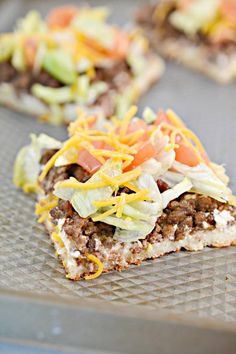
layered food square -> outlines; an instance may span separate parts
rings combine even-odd
[[[68,278],[75,280],[97,278],[102,272],[126,270],[132,264],[140,265],[145,259],[153,259],[167,253],[182,250],[197,251],[206,246],[219,247],[229,246],[236,243],[236,200],[228,186],[229,179],[223,167],[211,161],[199,139],[172,110],[154,112],[151,108],[146,108],[141,119],[137,117],[137,108],[133,105],[120,120],[114,116],[109,120],[102,120],[100,116],[91,115],[81,112],[79,118],[68,127],[69,138],[64,143],[43,134],[37,136],[31,135],[31,144],[21,149],[16,160],[14,170],[14,183],[26,192],[35,191],[38,197],[35,211],[39,222],[44,224],[58,255],[64,266]]]
[[[236,0],[160,0],[154,5],[148,5],[140,9],[137,14],[136,20],[145,30],[156,49],[165,56],[169,58],[174,59],[190,67],[200,71],[221,83],[227,83],[235,79],[236,75]]]
[[[18,21],[13,32],[0,34],[0,103],[13,109],[38,116],[44,121],[56,124],[67,123],[76,119],[78,109],[86,109],[90,112],[94,111],[106,116],[114,114],[121,116],[128,107],[160,77],[164,68],[164,62],[150,50],[148,41],[140,33],[137,29],[123,29],[107,23],[108,12],[106,8],[97,8],[65,6],[60,8],[54,8],[44,20],[38,12],[32,11]]]

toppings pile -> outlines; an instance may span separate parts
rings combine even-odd
[[[122,74],[117,79],[117,87],[125,82],[122,89],[127,89],[126,98],[131,100],[137,93],[137,88],[132,86],[130,79],[137,77],[145,69],[148,50],[148,43],[137,30],[126,31],[106,23],[107,14],[107,8],[80,8],[69,6],[65,6],[51,11],[44,21],[36,11],[29,12],[26,17],[18,21],[15,31],[11,33],[5,33],[0,36],[0,64],[7,63],[18,73],[32,73],[34,77],[33,83],[30,89],[32,94],[40,100],[51,107],[54,113],[59,116],[60,110],[60,105],[75,103],[88,106],[96,103],[99,97],[107,93],[113,83],[107,82],[100,70],[105,69],[109,71],[111,68],[118,67],[117,72]],[[67,113],[70,119],[70,108]],[[119,68],[122,63],[123,71]]]
[[[178,116],[172,110],[160,111],[157,115],[149,107],[144,110],[143,119],[136,117],[137,108],[132,105],[121,121],[113,116],[110,121],[101,121],[99,117],[94,115],[88,116],[81,112],[79,118],[68,127],[70,138],[64,144],[43,135],[33,138],[32,144],[20,152],[16,161],[15,170],[15,184],[26,189],[35,182],[35,173],[39,174],[38,182],[40,186],[50,173],[51,169],[74,165],[80,166],[90,176],[84,183],[74,177],[66,178],[55,183],[53,194],[50,198],[50,208],[43,206],[43,211],[51,209],[51,205],[55,206],[58,199],[68,201],[81,218],[90,218],[94,222],[101,222],[115,226],[114,239],[123,242],[130,242],[145,238],[154,229],[157,219],[170,202],[188,191],[208,196],[223,203],[235,204],[235,199],[227,185],[228,181],[222,166],[211,163],[201,143],[195,134],[187,128]],[[55,149],[55,153],[43,165],[38,163],[42,154],[43,146],[47,149]],[[161,180],[167,187],[164,191],[159,188]],[[34,160],[38,167],[31,170]],[[40,215],[42,206],[35,211]],[[26,162],[30,159],[31,164]]]
[[[168,21],[173,27],[191,37],[195,37],[199,36],[214,45],[236,44],[236,4],[235,0],[169,0],[167,1],[163,1],[157,6],[156,17],[160,22],[164,21],[168,16]]]

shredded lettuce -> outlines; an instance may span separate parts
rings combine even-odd
[[[64,120],[64,107],[61,105],[57,103],[53,103],[49,105],[50,112],[48,118],[48,122],[49,122],[53,125],[61,125]]]
[[[219,178],[217,176],[212,169],[211,169],[206,165],[201,163],[194,167],[190,167],[182,164],[176,161],[175,160],[173,167],[176,171],[187,177],[191,180],[193,186],[192,191],[198,193],[206,195],[221,202],[232,202],[234,199],[232,192],[223,181]]]
[[[210,165],[211,168],[220,180],[222,180],[222,182],[226,185],[228,185],[229,181],[229,177],[226,174],[226,172],[224,166],[216,164],[216,163],[211,162]]]
[[[61,149],[61,143],[55,139],[48,136],[44,134],[40,134],[38,137],[32,133],[31,138],[31,144],[22,148],[19,152],[16,158],[14,166],[13,182],[17,187],[24,188],[25,185],[30,184],[35,184],[37,180],[40,170],[40,160],[44,149]]]
[[[98,96],[99,96],[107,91],[108,87],[108,85],[104,82],[100,81],[100,82],[91,83],[89,77],[86,75],[80,75],[77,80],[74,90],[77,94],[76,99],[77,103],[82,104],[80,105],[87,104],[91,104],[95,102]]]
[[[151,158],[149,159],[140,165],[141,168],[143,172],[145,172],[151,174],[155,180],[157,180],[159,176],[163,173],[163,170],[162,163],[158,161],[154,158]]]
[[[66,87],[55,88],[47,87],[40,84],[34,84],[31,89],[33,94],[40,99],[49,104],[61,104],[65,103],[70,102],[73,100],[73,93],[70,87],[64,86]]]
[[[32,35],[32,34],[41,32],[45,30],[45,24],[41,18],[40,14],[36,11],[30,11],[26,16],[18,21],[16,30],[22,33],[26,33]]]
[[[42,63],[42,67],[50,74],[58,80],[63,83],[69,85],[69,84],[73,84],[76,80],[77,76],[76,67],[72,60],[71,56],[67,53],[64,51],[60,49],[52,49],[48,51],[47,51],[43,59]]]
[[[23,71],[26,69],[26,65],[23,48],[23,44],[20,40],[19,42],[15,43],[14,49],[12,55],[11,64],[12,62],[13,67],[19,71]]]
[[[182,181],[174,186],[174,187],[167,190],[162,193],[161,196],[162,196],[163,208],[166,208],[170,201],[171,201],[177,198],[184,193],[192,189],[192,184],[190,180],[186,176]]]
[[[76,163],[78,159],[78,149],[74,147],[68,149],[64,154],[58,157],[54,164],[56,167],[65,166],[71,164]]]
[[[136,241],[139,239],[143,239],[154,229],[157,218],[161,215],[162,211],[162,200],[160,192],[155,181],[151,175],[144,173],[138,179],[134,184],[141,190],[144,189],[148,189],[150,201],[138,201],[129,203],[124,206],[122,217],[120,218],[115,215],[109,216],[101,220],[105,223],[115,226],[116,228],[114,236],[115,239],[122,242],[127,242]],[[108,208],[104,208],[104,209],[98,212],[94,215],[92,215],[92,219],[98,216],[102,212],[109,210]]]
[[[15,42],[13,38],[7,35],[0,37],[0,63],[3,62],[4,62],[10,59],[13,53],[14,49]]]
[[[93,202],[101,200],[111,198],[114,188],[110,186],[88,190],[63,188],[56,184],[55,187],[54,194],[60,198],[64,200],[69,200],[72,205],[79,215],[84,218],[89,216],[95,213],[98,208],[94,206]],[[121,175],[122,171],[120,162],[115,163],[109,160],[100,168],[100,170],[93,175],[86,183],[98,182],[101,181],[100,172],[104,172],[106,174],[111,177],[115,177],[116,176]]]
[[[183,180],[183,175],[180,173],[175,172],[171,171],[167,171],[162,175],[161,174],[160,179],[164,181],[166,183],[171,187],[175,186],[175,185]]]
[[[210,22],[214,20],[218,14],[219,4],[219,0],[199,0],[197,1],[192,1],[184,10],[182,9],[173,12],[170,16],[170,21],[173,26],[184,32],[189,35],[193,35],[195,34]]]
[[[145,120],[147,124],[151,124],[152,123],[156,120],[157,116],[157,115],[151,108],[147,107],[146,106],[143,112],[143,116],[142,114],[144,120]]]
[[[147,64],[146,59],[144,56],[138,55],[135,53],[131,53],[133,52],[129,53],[128,58],[127,56],[127,61],[131,68],[132,72],[135,75],[133,76],[138,76],[144,72]]]
[[[152,175],[155,180],[156,180],[162,175],[172,166],[175,159],[175,153],[173,149],[166,151],[165,150],[169,142],[169,137],[164,135],[163,134],[160,130],[156,130],[151,136],[151,140],[156,149],[157,153],[155,157],[150,159],[145,162],[140,166],[144,172],[146,172]]]

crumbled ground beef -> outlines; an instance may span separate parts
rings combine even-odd
[[[52,149],[48,149],[46,150],[45,150],[40,160],[40,164],[43,165],[45,165],[50,159],[58,150]]]
[[[216,208],[221,211],[225,209],[229,211],[236,219],[236,209],[228,205],[216,201],[209,197],[191,194],[186,193],[177,199],[169,203],[162,215],[158,218],[154,229],[145,239],[141,241],[144,246],[147,242],[154,243],[167,239],[173,241],[181,240],[185,235],[185,231],[191,232],[199,230],[211,230],[215,228],[215,222],[213,216],[213,210]],[[51,211],[51,216],[54,223],[57,224],[58,219],[65,218],[65,222],[63,228],[68,237],[76,249],[79,249],[82,253],[91,252],[99,250],[99,243],[106,247],[110,248],[114,242],[112,237],[114,233],[114,227],[101,222],[94,222],[89,218],[81,218],[73,209],[69,202],[60,200],[58,206]],[[137,247],[132,248],[135,253],[139,252],[140,248],[137,242]]]
[[[62,84],[48,73],[42,69],[39,73],[34,73],[32,70],[30,71],[19,72],[12,66],[10,62],[4,62],[0,64],[0,83],[7,82],[11,82],[17,91],[25,91],[29,92],[33,84],[39,83],[45,86],[56,88],[62,86]]]
[[[83,182],[87,182],[85,181],[89,179],[90,175],[90,174],[84,170],[81,166],[74,164],[69,165],[60,167],[52,167],[45,178],[41,183],[41,186],[46,194],[47,194],[53,191],[55,183],[62,181],[69,178],[70,177],[75,177],[78,181]],[[57,151],[58,150],[49,149],[51,150],[45,150],[41,158],[40,163],[44,166],[49,160]]]
[[[51,168],[46,177],[47,178],[44,178],[40,185],[46,194],[53,192],[54,186],[57,182],[62,181],[69,178],[68,170],[68,166],[56,167],[55,166]]]
[[[157,185],[161,193],[162,192],[163,192],[169,189],[169,188],[168,184],[163,181],[164,180],[159,179],[158,181],[157,179]]]
[[[130,68],[128,64],[125,60],[121,60],[123,61],[118,61],[111,65],[103,68],[101,67],[96,68],[96,75],[94,81],[102,81],[107,83],[108,84],[110,89],[116,89],[121,90],[127,86],[130,82],[131,78],[131,72]]]
[[[206,229],[210,230],[215,227],[215,223],[213,215],[214,209],[223,210],[225,209],[230,211],[234,216],[235,210],[231,206],[217,201],[209,197],[205,196],[186,193],[176,200],[171,201],[158,219],[155,228],[150,235],[147,236],[148,241],[152,243],[158,241],[165,239],[178,240],[184,237],[186,231],[193,231]]]
[[[8,62],[2,62],[4,63],[0,63],[0,83],[7,82],[11,82],[13,80],[17,73],[13,66]]]

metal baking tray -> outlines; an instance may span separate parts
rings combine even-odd
[[[36,222],[34,214],[34,201],[32,197],[16,190],[12,184],[12,169],[15,156],[19,148],[26,144],[30,133],[44,132],[57,138],[62,139],[66,137],[66,128],[45,125],[32,118],[0,108],[0,227],[0,285],[1,289],[16,290],[36,294],[53,295],[58,298],[85,299],[94,303],[96,307],[105,302],[107,308],[112,308],[114,304],[125,305],[135,309],[137,314],[145,309],[148,313],[154,310],[167,309],[179,314],[188,313],[207,318],[217,318],[221,321],[236,321],[236,247],[220,249],[207,248],[203,251],[194,253],[182,252],[171,254],[153,261],[144,262],[140,267],[134,267],[124,272],[112,272],[92,281],[71,282],[64,277],[64,270],[56,258],[53,249],[43,228]],[[212,160],[225,163],[232,182],[231,187],[236,193],[236,166],[235,162],[236,144],[236,104],[235,95],[236,85],[221,86],[198,74],[172,63],[167,63],[166,72],[160,81],[141,100],[139,105],[140,111],[148,104],[152,107],[173,108],[201,138]],[[36,8],[45,14],[50,8],[67,1],[17,0],[0,1],[0,31],[11,29],[17,18],[23,15],[30,9]],[[129,23],[137,6],[145,1],[131,1],[100,0],[88,2],[93,5],[108,5],[112,12],[111,20],[120,24]]]
[[[2,291],[0,298],[0,312],[1,316],[0,337],[0,350],[2,354],[1,347],[6,349],[6,353],[12,352],[7,350],[17,348],[16,353],[45,354],[65,353],[90,354],[122,354],[126,353],[133,354],[196,354],[209,353],[220,354],[224,353],[235,354],[236,336],[236,325],[225,323],[208,320],[203,321],[161,311],[147,311],[144,306],[138,310],[134,307],[128,306],[108,306],[104,304],[85,301],[81,299],[63,299],[50,296],[45,297],[14,292]]]

